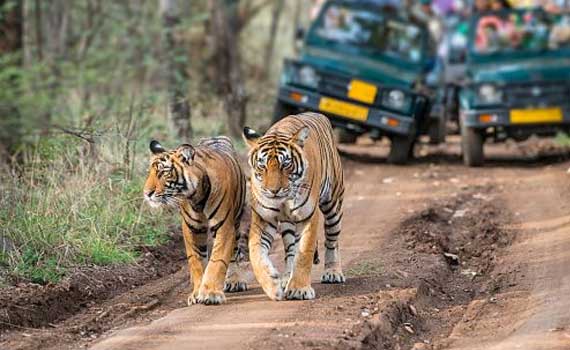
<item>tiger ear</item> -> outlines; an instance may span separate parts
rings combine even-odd
[[[158,141],[154,140],[153,139],[150,143],[149,147],[152,153],[154,154],[158,154],[166,152],[166,151],[163,147]]]
[[[192,162],[194,158],[195,150],[193,146],[189,144],[183,144],[177,148],[176,153],[184,164],[190,165]]]
[[[305,126],[306,127],[301,128],[292,138],[292,141],[298,145],[298,146],[303,147],[309,135],[309,128]]]
[[[254,130],[248,127],[244,127],[243,132],[243,138],[249,148],[252,148],[257,145],[257,141],[261,136]]]

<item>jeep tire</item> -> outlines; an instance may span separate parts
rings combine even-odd
[[[355,144],[358,137],[358,134],[346,129],[338,127],[335,127],[334,130],[335,137],[338,143],[341,144]]]
[[[407,163],[409,159],[413,156],[414,140],[412,137],[408,136],[396,135],[391,136],[391,142],[390,151],[387,160],[389,163],[402,165]]]
[[[482,166],[484,162],[484,149],[483,151],[484,138],[483,131],[475,128],[466,126],[461,122],[461,139],[462,153],[464,164],[471,167],[475,167]]]
[[[435,145],[440,144],[445,142],[446,134],[446,116],[436,116],[438,117],[433,117],[429,126],[428,131],[429,139],[429,143]]]

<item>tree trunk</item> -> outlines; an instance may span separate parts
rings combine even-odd
[[[293,38],[292,36],[293,44],[293,49],[296,55],[299,53],[299,46],[298,42],[297,33],[300,28],[301,24],[301,15],[303,11],[303,0],[295,0],[294,17]]]
[[[35,32],[37,51],[37,57],[39,62],[43,61],[43,41],[42,30],[43,26],[42,15],[40,0],[35,0],[34,10],[35,14]]]
[[[160,0],[160,8],[163,24],[163,47],[165,59],[164,63],[169,97],[169,117],[176,131],[178,137],[184,142],[189,142],[192,135],[190,106],[187,96],[188,91],[187,82],[188,78],[186,68],[188,57],[186,52],[177,39],[175,34],[176,28],[180,22],[179,13],[179,5],[177,0]]]
[[[0,54],[19,52],[23,47],[23,0],[0,0]]]
[[[275,40],[280,18],[284,5],[284,0],[278,0],[274,3],[273,7],[269,38],[266,47],[264,59],[264,68],[263,72],[265,76],[269,75],[271,71],[272,64],[275,44]]]
[[[2,65],[21,66],[23,62],[23,0],[0,0],[0,56],[10,57]],[[21,136],[21,123],[17,103],[13,100],[17,97],[20,83],[16,75],[9,77],[8,83],[11,87],[12,92],[0,93],[0,135],[0,157],[3,158],[7,157],[14,152]],[[0,70],[6,67],[0,66]]]
[[[241,27],[241,22],[238,9],[239,0],[210,0],[210,5],[211,19],[210,23],[213,40],[211,41],[214,46],[213,51],[213,58],[216,74],[216,82],[217,92],[222,96],[228,120],[228,130],[231,136],[240,139],[246,118],[247,97],[243,77],[241,63],[241,56],[239,50],[239,34]]]
[[[49,100],[49,104],[41,114],[41,133],[47,136],[52,126],[52,116],[58,114],[53,112],[57,105],[57,100],[60,93],[62,74],[60,63],[66,59],[68,55],[69,27],[71,10],[69,4],[64,0],[51,0],[37,3],[38,7],[36,9],[40,14],[40,22],[36,25],[41,25],[39,35],[35,40],[38,40],[37,45],[41,45],[42,57],[49,69],[46,75],[43,79],[49,81],[47,85],[47,93]]]

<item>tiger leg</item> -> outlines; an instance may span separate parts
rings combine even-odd
[[[225,296],[223,291],[224,287],[224,282],[235,244],[236,236],[234,223],[228,218],[213,235],[215,236],[211,256],[206,267],[197,298],[197,303],[202,303],[207,305],[220,304],[225,302]]]
[[[285,270],[281,276],[281,287],[284,291],[289,280],[294,267],[294,262],[298,247],[300,236],[297,234],[296,227],[294,224],[287,222],[281,222],[280,225],[280,230],[282,238],[285,257],[284,258],[285,266]]]
[[[317,212],[311,217],[303,228],[299,246],[295,261],[294,268],[286,289],[286,298],[292,300],[307,300],[315,298],[315,292],[311,285],[311,271],[313,263],[314,253],[316,248],[317,234],[320,221],[320,216]]]
[[[249,238],[249,245],[250,259],[254,274],[257,280],[266,294],[273,300],[282,300],[284,297],[284,291],[281,285],[280,277],[278,272],[273,265],[269,257],[269,254],[273,240],[276,234],[276,228],[270,224],[265,222],[257,213],[253,212]]]
[[[207,261],[207,226],[192,226],[191,230],[189,223],[183,218],[182,229],[187,258],[188,266],[193,288],[191,295],[188,298],[188,305],[195,303],[201,283],[204,271],[204,267]]]
[[[238,235],[237,241],[234,247],[233,257],[228,269],[224,287],[224,292],[231,292],[229,293],[245,291],[248,289],[247,283],[248,277],[248,269],[249,263],[247,260],[247,235],[243,232],[236,228]]]
[[[345,283],[345,278],[342,271],[341,260],[338,241],[341,232],[343,211],[342,210],[342,199],[340,199],[321,206],[321,210],[325,218],[325,223],[324,227],[325,235],[325,261],[324,272],[321,278],[321,283]]]
[[[298,245],[300,238],[296,231],[296,227],[293,223],[283,222],[281,225],[281,233],[283,242],[285,257],[285,265],[286,267],[284,275],[288,278],[293,270],[295,257],[297,252]]]

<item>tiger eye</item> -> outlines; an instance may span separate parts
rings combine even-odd
[[[257,164],[257,168],[258,167],[261,169],[265,169],[265,165],[263,161],[262,160],[258,160]]]
[[[292,181],[296,181],[297,180],[301,177],[300,175],[296,173],[293,173],[289,175],[289,179]]]

